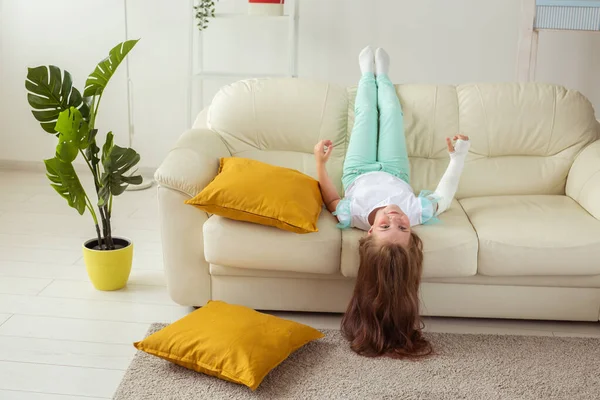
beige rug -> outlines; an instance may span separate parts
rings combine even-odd
[[[425,400],[458,399],[492,400],[497,399],[538,399],[551,400],[600,399],[600,340],[591,338],[573,338],[483,335],[428,334],[439,354],[429,360],[416,362],[398,361],[385,358],[371,359],[358,356],[351,351],[337,330],[325,330],[326,337],[299,350],[269,374],[255,393],[244,387],[194,372],[141,352],[136,355],[113,398],[119,400],[162,399],[211,399],[421,399]],[[149,333],[159,330],[165,324],[152,324]]]

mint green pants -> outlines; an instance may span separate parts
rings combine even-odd
[[[406,146],[402,109],[393,84],[386,75],[378,75],[376,79],[373,73],[364,73],[359,82],[355,102],[355,120],[348,147],[343,169],[342,182],[345,190],[351,185],[358,176],[367,172],[382,171],[389,173],[409,183],[410,169]]]

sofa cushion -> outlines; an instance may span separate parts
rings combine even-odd
[[[567,196],[544,195],[535,196],[507,196],[472,198],[464,199],[460,201],[477,232],[480,243],[478,272],[483,275],[496,276],[520,276],[593,275],[600,274],[600,221],[595,219],[573,200]]]
[[[252,390],[256,390],[268,373],[280,364],[292,353],[309,342],[324,337],[323,333],[309,326],[255,311],[250,308],[218,301],[209,301],[207,304],[157,332],[134,344],[137,349],[197,372],[247,386]]]
[[[271,227],[236,221],[217,216],[211,216],[203,226],[205,254],[207,262],[218,265],[241,268],[322,274],[332,274],[339,273],[340,259],[341,233],[336,226],[337,220],[328,212],[322,212],[318,222],[318,232],[303,235],[284,231]]]
[[[309,233],[318,231],[316,224],[322,209],[323,202],[318,181],[296,170],[275,166],[250,159],[235,157],[221,158],[219,172],[215,179],[193,198],[185,202],[204,211],[232,219],[270,226],[297,233]]]
[[[412,229],[423,239],[424,247],[424,259],[423,278],[460,277],[476,275],[477,269],[477,257],[478,245],[477,236],[465,213],[456,199],[450,209],[440,215],[441,223],[417,226]],[[367,233],[355,229],[342,231],[342,258],[341,273],[347,277],[357,277],[359,265],[358,240]]]

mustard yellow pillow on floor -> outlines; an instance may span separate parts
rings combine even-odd
[[[296,170],[274,166],[250,159],[232,157],[221,159],[219,173],[209,185],[192,199],[185,201],[209,213],[232,219],[276,227],[288,231],[299,233],[317,232],[317,221],[323,206],[318,181]]]
[[[308,326],[255,311],[247,307],[232,305],[219,301],[209,301],[206,305],[161,330],[134,344],[137,349],[190,369],[236,383],[245,385],[254,390],[258,387],[268,373],[282,362],[293,352],[307,343],[323,337],[322,333]]]

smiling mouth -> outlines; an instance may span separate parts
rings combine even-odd
[[[398,212],[394,211],[391,211],[386,214],[390,215],[388,214],[400,215]]]

